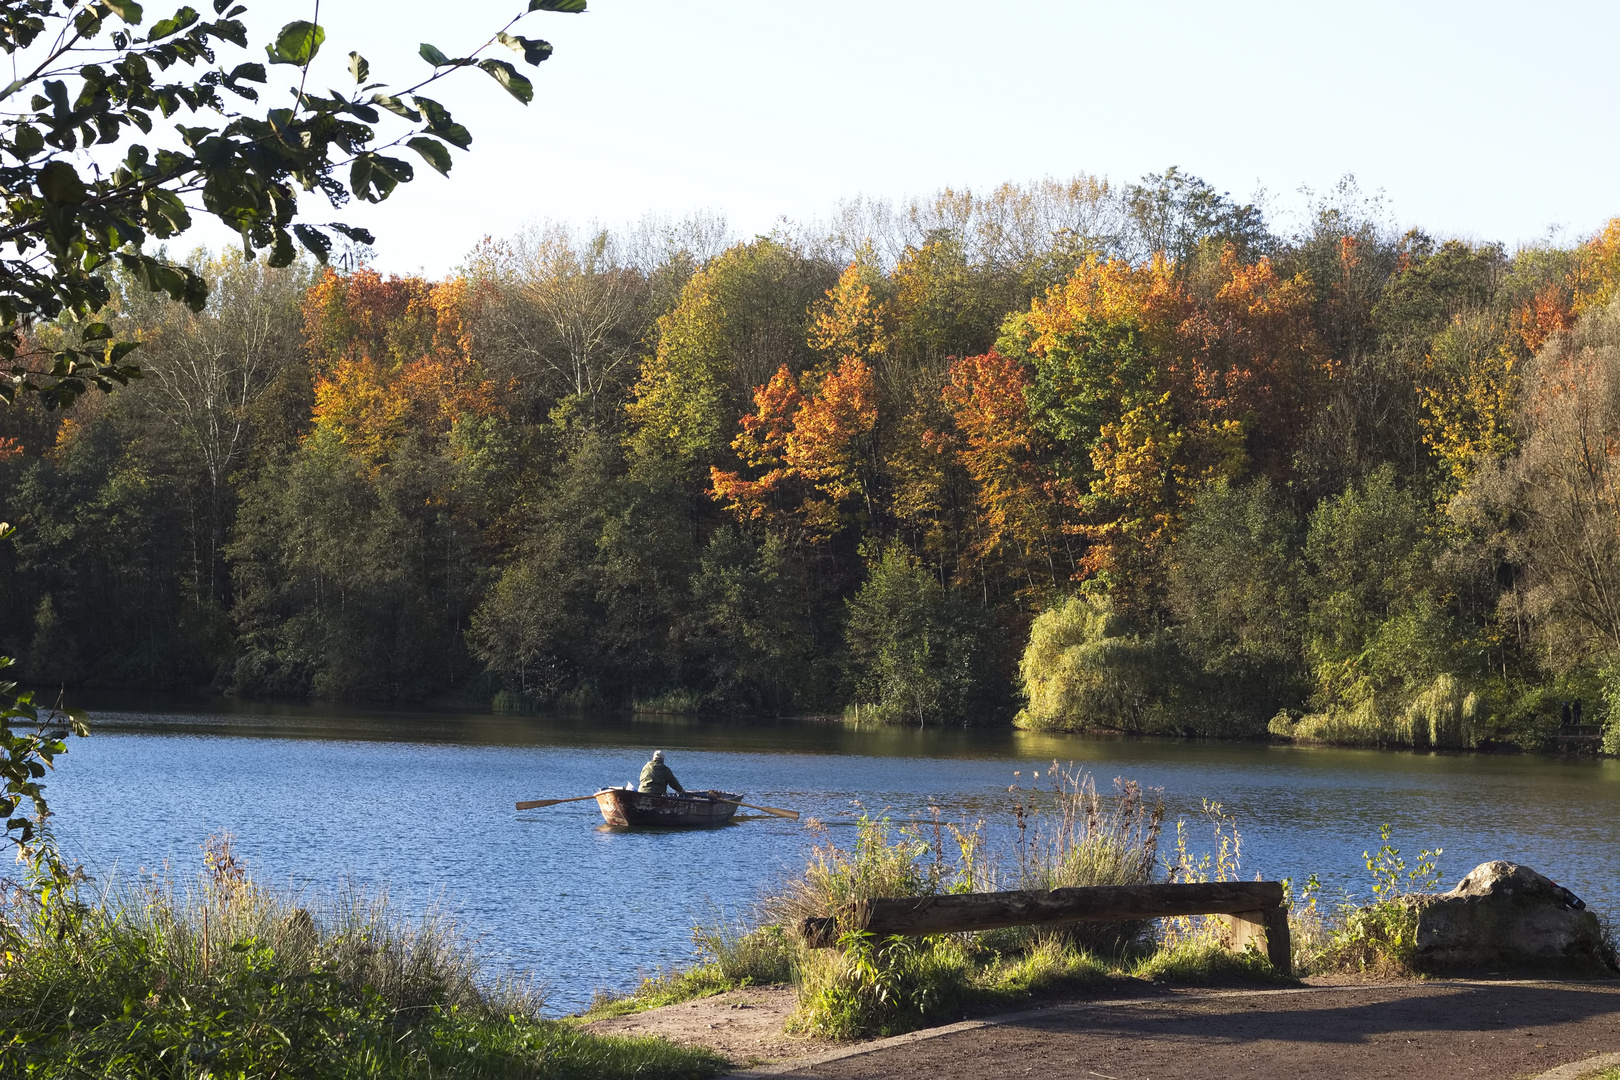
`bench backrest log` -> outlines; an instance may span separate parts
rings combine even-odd
[[[1252,943],[1266,953],[1275,969],[1288,973],[1291,951],[1282,882],[1255,881],[1085,887],[939,895],[911,898],[873,898],[831,916],[803,918],[798,931],[811,947],[832,947],[843,929],[861,929],[879,936],[914,936],[981,931],[1014,926],[1043,926],[1085,921],[1113,922],[1180,916],[1227,915],[1234,949],[1241,951]]]

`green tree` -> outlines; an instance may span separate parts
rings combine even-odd
[[[1304,651],[1314,684],[1313,703],[1331,722],[1344,725],[1337,735],[1372,741],[1421,742],[1413,725],[1426,718],[1421,699],[1457,697],[1459,690],[1461,632],[1442,602],[1435,561],[1439,551],[1434,515],[1414,493],[1397,485],[1393,470],[1387,466],[1374,472],[1363,484],[1324,501],[1311,513],[1305,549],[1307,606]]]
[[[1035,618],[1019,667],[1019,680],[1026,704],[1016,717],[1017,726],[1035,729],[1081,730],[1092,729],[1141,732],[1174,730],[1169,705],[1179,680],[1171,643],[1163,632],[1143,634],[1133,630],[1105,596],[1079,595],[1070,597]]]
[[[1248,258],[1266,253],[1272,241],[1260,209],[1252,204],[1237,204],[1228,193],[1219,193],[1203,179],[1182,172],[1174,165],[1161,174],[1144,176],[1140,183],[1127,186],[1123,198],[1134,228],[1135,250],[1127,253],[1139,259],[1159,252],[1178,265],[1187,266],[1200,249],[1216,252],[1226,243],[1234,244]]]
[[[691,582],[691,608],[682,621],[682,636],[692,674],[703,687],[704,706],[718,711],[762,711],[781,714],[795,706],[816,705],[827,695],[826,644],[817,630],[833,622],[820,610],[802,565],[791,558],[785,540],[771,533],[758,543],[738,529],[720,528],[710,537]]]
[[[710,464],[731,460],[730,444],[755,390],[785,363],[795,375],[813,366],[817,358],[807,341],[809,310],[837,280],[838,269],[823,261],[809,258],[780,240],[766,237],[733,247],[692,276],[675,308],[659,319],[657,351],[644,361],[629,409],[632,445],[642,457],[668,457],[692,467],[700,476]]]
[[[876,718],[892,722],[976,723],[994,717],[994,653],[988,646],[988,628],[981,612],[955,592],[948,591],[903,547],[891,543],[870,565],[867,580],[848,604],[847,643],[852,689],[857,703],[874,707]]]
[[[1301,565],[1297,522],[1265,478],[1240,486],[1219,480],[1201,490],[1190,507],[1183,530],[1171,548],[1168,560],[1168,604],[1178,621],[1174,634],[1200,676],[1198,693],[1187,696],[1187,707],[1205,715],[1200,730],[1261,730],[1275,712],[1303,697]]]

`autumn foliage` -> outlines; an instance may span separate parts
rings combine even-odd
[[[547,230],[483,246],[463,274],[440,281],[361,270],[290,270],[273,298],[268,268],[184,326],[131,307],[153,377],[108,399],[87,396],[66,417],[13,413],[0,429],[0,518],[23,524],[0,650],[36,663],[43,681],[86,679],[100,648],[98,606],[118,606],[122,640],[150,640],[128,670],[190,672],[240,693],[418,699],[456,691],[511,695],[518,706],[777,712],[840,709],[928,724],[1013,716],[1017,655],[1034,636],[1110,705],[1029,722],[1112,723],[1139,730],[1396,741],[1529,743],[1551,695],[1609,701],[1620,659],[1609,604],[1619,561],[1612,405],[1620,292],[1620,218],[1576,244],[1520,248],[1392,231],[1342,189],[1289,238],[1266,233],[1258,212],[1175,170],[1120,192],[1099,181],[949,193],[889,215],[853,205],[825,238],[784,231],[725,246],[706,225],[584,238]],[[100,599],[134,557],[86,538],[130,535],[144,575],[114,602]],[[26,515],[53,502],[74,507],[73,528],[31,532]],[[187,470],[210,439],[234,448],[211,478]]]
[[[313,417],[317,429],[330,431],[361,460],[374,466],[386,460],[404,440],[444,435],[462,416],[490,416],[499,410],[494,384],[483,376],[474,358],[467,321],[480,296],[461,277],[434,285],[415,278],[383,277],[367,269],[345,277],[328,270],[305,297],[306,334],[317,371]]]

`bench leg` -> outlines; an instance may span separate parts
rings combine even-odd
[[[1273,967],[1283,975],[1291,974],[1291,940],[1286,908],[1280,907],[1225,915],[1232,950],[1241,953],[1251,944],[1266,955]]]

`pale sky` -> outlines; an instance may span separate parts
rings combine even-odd
[[[1510,244],[1535,241],[1557,226],[1565,239],[1586,235],[1620,212],[1620,137],[1614,67],[1620,6],[1612,3],[1157,2],[890,0],[704,0],[593,0],[586,15],[531,14],[521,32],[551,40],[557,53],[534,69],[535,101],[525,109],[480,71],[461,71],[438,96],[475,137],[447,180],[424,167],[381,208],[353,207],[341,216],[378,233],[377,264],[384,269],[444,274],[485,234],[501,235],[541,219],[619,225],[652,213],[721,212],[739,236],[768,231],[776,220],[825,217],[840,199],[859,194],[898,199],[948,186],[980,187],[1088,172],[1122,183],[1175,164],[1244,199],[1264,188],[1272,217],[1286,219],[1306,205],[1300,187],[1324,191],[1352,172],[1365,190],[1384,192],[1394,224]],[[425,40],[453,55],[478,44],[522,5],[523,0],[323,0],[325,86],[349,86],[339,69],[351,48],[369,57],[374,78],[412,82],[428,69],[415,50]],[[246,16],[257,42],[289,19],[310,17],[313,0],[259,0]],[[293,68],[271,68],[275,97]],[[312,218],[325,215],[318,196],[305,196]]]

